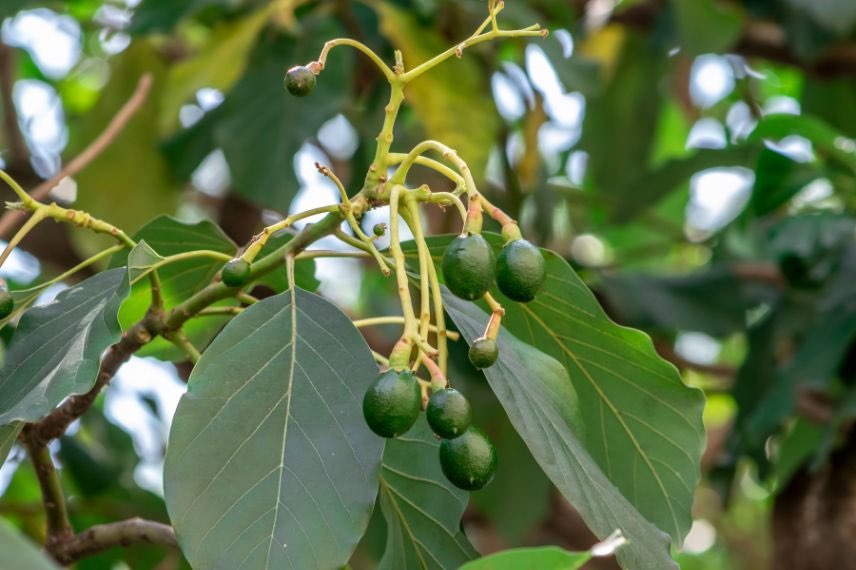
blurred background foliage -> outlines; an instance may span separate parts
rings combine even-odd
[[[684,568],[836,568],[856,558],[849,540],[856,532],[852,423],[856,412],[856,219],[856,4],[850,0],[576,0],[562,2],[509,0],[502,17],[507,27],[546,24],[552,35],[544,41],[509,41],[472,48],[409,86],[406,110],[397,126],[395,147],[404,150],[427,136],[447,143],[468,161],[486,194],[520,220],[526,235],[572,261],[616,321],[648,331],[662,355],[679,367],[688,383],[706,389],[708,442],[695,504],[695,524],[678,558]],[[145,105],[107,151],[75,178],[55,188],[52,198],[110,220],[132,234],[159,213],[191,221],[213,219],[237,244],[280,215],[336,200],[337,192],[313,167],[315,161],[330,165],[352,190],[361,186],[387,99],[386,83],[369,62],[343,49],[334,51],[312,97],[288,99],[281,86],[285,68],[315,59],[325,40],[344,35],[360,39],[391,61],[396,48],[411,66],[467,36],[485,14],[485,2],[433,0],[324,1],[280,0],[3,0],[0,4],[0,161],[27,188],[52,175],[101,131],[147,72],[155,79]],[[55,447],[76,528],[134,515],[165,521],[160,475],[166,432],[187,372],[187,365],[134,357],[94,411]],[[475,495],[463,522],[474,543],[483,553],[511,546],[551,543],[573,548],[589,547],[594,539],[538,468],[483,381],[457,347],[452,378],[476,401],[477,420],[497,443],[503,464],[493,485]],[[55,277],[104,245],[97,237],[52,224],[38,227],[0,272],[15,289]],[[354,316],[391,313],[395,304],[388,279],[355,260],[318,260],[316,275],[322,291]],[[0,472],[0,514],[39,540],[43,525],[34,475],[17,448]],[[78,568],[181,568],[179,554],[137,547],[126,552],[112,551],[79,563]],[[377,517],[351,565],[371,569],[383,550],[383,521]],[[433,233],[457,231],[453,217],[433,214],[427,219]],[[373,345],[388,347],[395,330],[368,330]],[[425,171],[423,180],[439,191],[447,183]],[[367,229],[386,215],[382,210],[365,217]],[[56,285],[43,293],[41,303],[57,293]],[[590,567],[612,568],[608,559]]]

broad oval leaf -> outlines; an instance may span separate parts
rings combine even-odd
[[[121,331],[117,317],[119,309],[129,290],[127,271],[122,267],[100,273],[59,293],[55,300],[47,305],[31,308],[22,315],[5,358],[5,362],[0,374],[0,426],[18,420],[31,422],[40,419],[68,396],[87,392],[95,383],[102,353],[120,339]]]
[[[53,570],[60,570],[58,566],[44,555],[35,544],[31,542],[5,521],[0,521],[0,569]]]
[[[671,535],[676,545],[681,545],[690,525],[693,494],[699,478],[699,464],[705,441],[702,419],[704,400],[702,392],[684,385],[676,369],[657,355],[649,337],[642,332],[617,325],[606,315],[591,292],[564,259],[547,250],[543,250],[548,276],[536,299],[528,304],[512,302],[494,290],[506,310],[501,326],[524,342],[557,360],[565,370],[579,401],[579,410],[567,418],[588,452],[609,479],[643,516]],[[431,239],[432,256],[438,259],[452,235]],[[498,247],[502,242],[500,236],[487,234],[489,241]],[[459,301],[447,295],[450,307],[462,307]],[[467,337],[470,341],[483,333],[483,328]],[[502,401],[507,410],[510,403]]]
[[[378,570],[421,570],[455,568],[478,556],[461,529],[461,518],[468,502],[469,493],[456,488],[444,477],[439,464],[439,442],[430,429],[423,414],[416,423],[405,435],[388,441],[383,456],[380,484],[380,505],[387,524],[386,548]]]
[[[616,554],[624,568],[665,569],[678,567],[670,557],[668,536],[643,517],[639,511],[605,475],[586,449],[586,443],[575,427],[576,418],[581,412],[582,402],[564,367],[556,360],[513,336],[507,329],[503,328],[497,340],[500,354],[497,363],[484,371],[490,385],[505,409],[512,424],[527,444],[536,460],[560,491],[573,505],[597,537],[605,538],[619,528],[629,543]],[[475,305],[457,298],[446,291],[444,295],[447,310],[465,338],[473,339],[482,335],[489,316]]]
[[[370,351],[359,332],[340,310],[322,298],[297,288],[251,305],[226,326],[203,355],[191,374],[187,393],[181,399],[171,429],[164,474],[167,507],[185,556],[196,569],[270,568],[329,569],[345,565],[366,527],[376,498],[383,440],[371,433],[364,423],[361,408],[362,393],[378,372]]]

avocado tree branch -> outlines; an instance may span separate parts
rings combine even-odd
[[[46,519],[47,530],[46,535],[46,548],[50,552],[60,543],[70,538],[73,534],[73,530],[69,521],[65,499],[62,489],[61,482],[46,444],[33,437],[32,426],[25,426],[19,437],[27,451],[35,471],[40,488]]]
[[[82,532],[66,539],[57,544],[50,552],[57,561],[64,565],[69,565],[83,558],[117,547],[128,547],[141,543],[155,544],[173,548],[178,548],[175,532],[171,526],[158,522],[137,518],[132,518],[127,520],[93,526]]]

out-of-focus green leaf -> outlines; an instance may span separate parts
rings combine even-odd
[[[827,0],[821,1],[787,0],[787,3],[794,7],[797,12],[809,15],[817,24],[839,36],[844,36],[853,31],[856,24],[856,4],[848,0]]]
[[[127,272],[123,267],[100,273],[61,292],[51,304],[30,309],[22,316],[6,356],[0,375],[0,426],[19,420],[32,422],[40,419],[68,396],[85,393],[94,385],[99,368],[102,352],[120,339],[121,331],[117,316],[121,304],[129,292]]]
[[[804,114],[816,116],[839,129],[842,133],[850,137],[856,137],[856,114],[849,111],[856,106],[856,81],[853,77],[830,78],[826,77],[822,78],[806,75],[801,95],[801,107]]]
[[[0,6],[0,20],[13,16],[20,10],[24,9],[28,4],[32,3],[32,0],[5,0]]]
[[[297,190],[293,160],[295,154],[307,139],[314,136],[323,122],[335,116],[347,99],[348,72],[352,54],[344,49],[336,50],[331,54],[312,94],[302,98],[290,96],[283,87],[283,73],[289,66],[316,60],[324,41],[340,35],[334,21],[327,17],[302,19],[303,33],[299,38],[281,35],[272,29],[266,31],[250,56],[246,72],[227,95],[223,103],[192,126],[175,134],[165,146],[165,151],[177,173],[187,179],[208,154],[218,148],[222,149],[230,170],[234,190],[257,205],[286,212]]]
[[[630,176],[625,185],[618,187],[613,214],[615,222],[620,223],[626,222],[656,203],[681,185],[687,183],[693,175],[709,168],[731,166],[746,166],[752,164],[758,151],[749,145],[724,149],[701,149],[689,156],[671,160],[652,170],[643,170],[638,174]]]
[[[11,570],[59,570],[58,566],[47,558],[36,545],[24,537],[5,521],[0,521],[0,568]]]
[[[485,74],[475,58],[465,55],[460,60],[453,58],[410,83],[406,92],[407,101],[417,113],[429,138],[438,140],[456,150],[460,157],[466,161],[476,179],[483,177],[489,155],[495,143],[499,124],[498,115],[489,95]],[[381,30],[394,46],[402,51],[406,68],[411,69],[450,47],[448,40],[422,25],[410,14],[388,2],[377,4],[381,18]],[[461,128],[461,121],[465,116],[466,128]]]
[[[765,147],[760,151],[755,168],[755,180],[748,207],[755,215],[760,216],[768,213],[783,205],[809,183],[820,175],[820,171],[815,167],[809,164],[797,162],[786,156]]]
[[[538,43],[548,57],[565,88],[569,91],[577,91],[587,96],[597,95],[602,88],[599,64],[595,61],[574,53],[571,57],[565,57],[562,45],[557,39],[552,37]]]
[[[380,506],[387,524],[387,537],[385,551],[378,570],[418,569],[422,570],[456,568],[478,555],[461,529],[461,519],[470,494],[451,485],[442,473],[438,459],[439,443],[422,415],[416,424],[404,435],[387,442],[383,456],[379,491]]]
[[[680,276],[662,276],[636,273],[604,274],[601,279],[611,311],[625,324],[646,329],[698,331],[714,336],[725,336],[745,329],[747,311],[763,300],[773,300],[776,292],[755,283],[743,283],[729,268],[713,266],[703,272]]]
[[[628,185],[642,172],[646,173],[663,98],[660,78],[664,70],[665,59],[645,36],[628,32],[623,42],[617,66],[611,75],[609,83],[601,95],[587,100],[581,140],[579,146],[588,153],[587,174],[594,183],[596,190],[611,198],[624,199],[626,190],[641,191],[637,187]]]
[[[714,0],[676,0],[672,3],[675,11],[680,47],[692,55],[696,55],[712,52],[716,53],[726,51],[734,45],[739,37],[743,27],[744,19],[739,6]]]
[[[153,82],[146,101],[111,144],[91,163],[75,177],[78,185],[75,207],[104,218],[129,233],[136,231],[149,219],[159,214],[174,212],[180,196],[180,184],[170,173],[167,164],[158,148],[159,101],[163,90],[165,74],[164,64],[153,48],[146,41],[133,41],[130,47],[117,57],[111,71],[110,80],[94,108],[73,123],[72,136],[66,156],[74,156],[100,133],[132,94],[141,76],[146,73],[153,74]],[[104,238],[85,232],[73,232],[73,240],[90,255],[103,248]]]
[[[124,251],[115,255],[111,262],[112,267],[134,264],[129,271],[135,277],[159,259],[196,250],[207,250],[233,255],[237,247],[218,226],[207,220],[192,224],[187,224],[169,216],[159,216],[147,224],[134,235],[134,239],[142,243],[130,253],[135,259],[130,259],[128,253]],[[208,285],[223,265],[224,261],[209,257],[194,257],[162,266],[158,271],[161,282],[161,293],[166,307],[170,308],[185,300],[194,293]],[[150,284],[147,278],[142,278],[133,285],[130,295],[123,305],[118,316],[124,330],[130,327],[144,316],[151,302]],[[228,320],[227,316],[208,316],[189,320],[182,328],[193,344],[202,349]],[[168,360],[186,360],[186,354],[159,336],[136,353],[140,356],[153,356]],[[233,299],[217,302],[218,306],[237,304]]]
[[[760,121],[750,136],[750,140],[759,141],[765,139],[780,140],[788,136],[797,135],[803,136],[811,142],[817,151],[830,157],[856,173],[856,141],[844,136],[836,129],[821,119],[806,115],[775,114],[767,116]]]
[[[367,344],[348,318],[336,307],[319,296],[297,289],[252,304],[225,327],[192,370],[187,392],[180,401],[171,429],[164,474],[167,507],[184,554],[195,568],[240,568],[278,569],[287,567],[322,570],[344,566],[366,529],[376,497],[383,442],[366,427],[361,408],[362,395],[378,371]]]
[[[578,570],[591,559],[591,554],[587,552],[570,552],[557,547],[541,547],[519,548],[499,552],[468,563],[461,567],[460,570],[522,570],[526,569],[539,570]]]
[[[134,9],[134,13],[129,30],[134,34],[146,34],[156,32],[166,32],[170,30],[184,17],[195,13],[207,6],[232,4],[229,0],[183,0],[177,2],[173,0],[144,0]]]
[[[227,92],[241,76],[246,68],[249,55],[259,33],[270,19],[273,3],[241,19],[220,23],[211,33],[210,37],[198,53],[193,57],[183,60],[168,70],[160,112],[160,131],[165,132],[173,130],[178,123],[179,109],[201,88],[213,88]]]

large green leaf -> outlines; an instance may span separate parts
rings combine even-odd
[[[443,475],[439,463],[439,443],[422,415],[417,424],[401,437],[388,441],[383,456],[380,485],[380,505],[387,524],[386,547],[379,570],[418,569],[424,570],[454,568],[478,556],[460,528],[460,522],[470,494],[453,487]]]
[[[630,543],[617,554],[625,569],[678,568],[669,556],[669,537],[648,521],[628,499],[647,507],[640,499],[642,488],[626,490],[627,498],[608,478],[586,449],[592,446],[584,436],[597,434],[586,433],[587,426],[577,427],[585,407],[602,407],[584,400],[578,388],[580,383],[572,383],[566,370],[560,362],[518,339],[503,327],[497,340],[500,353],[497,363],[485,370],[486,377],[514,426],[528,445],[534,457],[559,490],[575,507],[591,530],[600,538],[605,538],[619,528]],[[482,335],[489,316],[475,305],[459,299],[445,291],[444,298],[448,312],[466,340]],[[635,453],[625,445],[622,449],[621,470],[632,474],[640,471],[638,459],[631,459]],[[659,505],[654,514],[668,509],[658,493]],[[681,515],[688,517],[688,505],[681,509]],[[653,422],[655,411],[649,411],[648,419]],[[650,486],[643,482],[647,493]]]
[[[704,444],[704,432],[702,424],[703,393],[684,385],[676,368],[658,356],[649,337],[642,332],[617,325],[608,318],[594,296],[564,259],[547,250],[543,250],[547,268],[547,280],[535,300],[529,304],[513,303],[496,290],[492,292],[502,303],[506,312],[502,322],[503,328],[560,362],[571,381],[580,403],[579,410],[568,417],[585,447],[609,479],[646,518],[671,535],[676,544],[681,544],[690,527],[692,498],[699,476],[699,463]],[[438,260],[452,236],[439,236],[428,239],[432,255]],[[494,234],[485,235],[497,249],[503,241]],[[497,393],[507,412],[510,403]],[[460,306],[450,298],[449,309]],[[484,331],[468,335],[471,341]],[[531,450],[532,440],[523,436]]]
[[[188,178],[198,165],[209,153],[218,148],[222,149],[230,170],[235,191],[258,205],[286,212],[297,190],[293,157],[307,139],[314,136],[323,122],[335,116],[345,102],[348,64],[352,55],[346,50],[336,50],[330,57],[311,96],[303,98],[289,96],[282,86],[283,69],[295,64],[303,64],[316,59],[325,40],[336,37],[338,30],[330,19],[306,18],[301,22],[305,32],[299,40],[270,31],[262,34],[262,38],[251,54],[246,72],[227,95],[223,103],[191,127],[176,134],[166,145],[167,156],[179,174]]]
[[[690,55],[697,55],[710,52],[721,52],[726,51],[736,43],[740,36],[743,26],[743,13],[737,6],[712,0],[675,0],[673,4],[675,12],[678,33],[681,47]]]
[[[60,570],[58,566],[47,558],[36,545],[27,539],[5,521],[0,521],[0,568],[11,570]]]
[[[98,274],[61,292],[51,304],[30,309],[22,316],[6,355],[4,366],[0,372],[0,426],[17,420],[32,421],[40,419],[69,395],[85,393],[94,385],[99,368],[101,355],[110,346],[119,340],[121,332],[117,316],[119,308],[129,291],[127,272],[124,268],[116,268]]]
[[[376,498],[383,441],[367,429],[360,410],[363,391],[378,373],[371,352],[358,331],[340,310],[322,298],[297,288],[251,305],[223,329],[195,367],[173,420],[165,467],[165,488],[168,509],[185,556],[195,568],[274,568],[327,569],[344,566],[366,528]]]
[[[578,570],[593,557],[587,552],[570,552],[557,547],[548,546],[544,547],[518,548],[500,552],[463,565],[460,570],[520,570],[524,569],[551,570]]]
[[[133,278],[161,258],[197,250],[209,250],[232,255],[238,247],[222,231],[218,226],[207,220],[191,224],[183,222],[169,216],[159,216],[149,222],[134,235],[134,239],[141,243],[131,252],[123,251],[115,255],[111,261],[112,268],[128,264]],[[164,303],[167,308],[173,307],[210,283],[223,265],[224,261],[209,257],[194,257],[163,266],[158,271]],[[148,279],[143,278],[133,285],[129,297],[122,306],[118,317],[124,330],[143,318],[151,302],[151,293]],[[183,328],[191,342],[201,348],[205,347],[228,319],[228,317],[212,316],[188,320]],[[157,338],[137,352],[141,356],[152,356],[169,360],[185,360],[186,355],[163,338]],[[224,300],[217,305],[235,305],[235,300]]]

